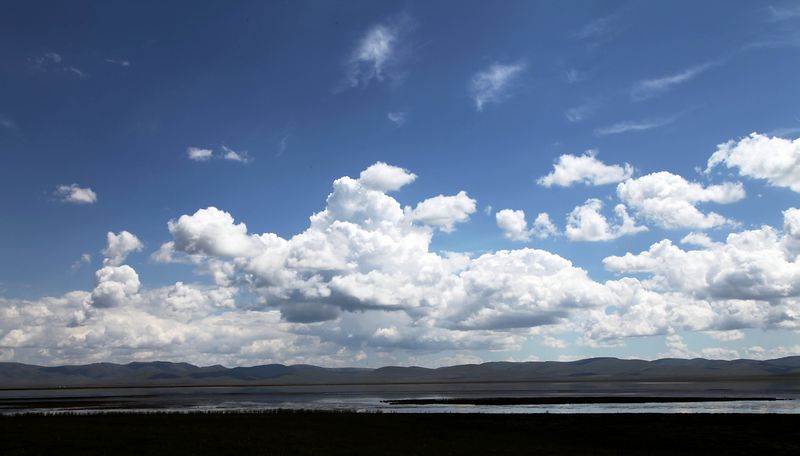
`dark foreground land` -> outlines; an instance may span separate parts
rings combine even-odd
[[[674,415],[656,414],[556,415],[407,414],[382,414],[286,411],[265,413],[58,415],[0,416],[0,453],[4,455],[51,454],[110,454],[119,455],[202,454],[225,455],[262,454],[377,454],[398,455],[421,454],[578,454],[587,455],[624,454],[800,454],[800,415],[723,415],[701,414]]]

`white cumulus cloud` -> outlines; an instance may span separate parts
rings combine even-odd
[[[556,186],[568,187],[577,183],[588,185],[602,185],[620,182],[630,178],[633,173],[633,167],[627,163],[620,165],[607,165],[596,158],[596,151],[591,150],[580,156],[568,154],[561,155],[554,164],[551,173],[538,179],[537,184],[547,187]]]
[[[543,212],[538,214],[530,228],[525,218],[525,214],[523,210],[518,210],[504,209],[495,213],[496,222],[506,238],[515,241],[528,241],[533,237],[544,239],[556,235],[558,231],[555,225],[552,223],[548,214]]]
[[[476,201],[468,196],[466,192],[462,191],[453,196],[448,196],[440,195],[425,200],[417,204],[411,213],[412,220],[428,225],[434,226],[439,228],[445,232],[452,232],[455,228],[455,223],[462,223],[468,221],[471,214],[476,211]]]
[[[127,231],[122,231],[117,234],[110,232],[107,233],[107,247],[101,252],[105,256],[104,265],[117,266],[121,265],[126,259],[131,252],[140,251],[143,249],[144,245],[135,235]]]
[[[69,185],[61,185],[56,188],[54,194],[60,201],[75,204],[92,204],[97,202],[97,195],[91,188],[85,187],[81,187],[77,184],[74,183]]]
[[[647,227],[638,225],[629,215],[624,205],[619,204],[613,209],[620,223],[612,226],[601,212],[603,204],[600,199],[589,199],[582,205],[575,207],[572,212],[568,215],[565,233],[570,240],[579,241],[604,241],[616,239],[623,236],[634,234],[648,230]]]
[[[620,200],[635,211],[638,216],[663,228],[682,228],[705,229],[731,223],[730,220],[714,212],[704,213],[696,206],[701,203],[727,204],[739,201],[745,197],[745,191],[740,183],[725,183],[717,185],[704,186],[698,183],[690,182],[678,175],[663,171],[618,183],[617,194]]]
[[[383,162],[377,162],[360,173],[359,182],[364,187],[374,190],[385,192],[397,191],[404,186],[410,184],[416,179],[416,175],[402,168],[390,165]]]
[[[796,192],[800,192],[800,138],[793,140],[776,137],[770,137],[757,133],[752,134],[738,141],[732,140],[719,145],[708,161],[706,173],[719,166],[724,166],[737,169],[740,175],[753,178],[766,180],[772,186],[788,188]]]
[[[190,159],[194,161],[207,161],[211,159],[213,155],[213,151],[210,149],[191,147],[187,147],[187,154]]]

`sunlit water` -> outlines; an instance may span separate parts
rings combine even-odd
[[[519,383],[499,384],[298,386],[155,388],[61,389],[30,391],[0,391],[0,414],[37,413],[118,413],[168,411],[186,412],[199,411],[260,411],[280,409],[299,409],[397,413],[480,413],[503,414],[578,413],[753,413],[800,414],[800,384],[696,384],[684,382],[644,383],[620,384]],[[394,405],[384,401],[400,399],[472,397],[552,397],[593,396],[635,396],[772,397],[782,399],[775,401],[736,400],[723,402],[612,404],[484,405]]]

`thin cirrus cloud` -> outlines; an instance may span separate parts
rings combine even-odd
[[[582,82],[586,80],[586,74],[575,69],[568,69],[564,74],[564,78],[567,83],[572,84]]]
[[[0,126],[7,129],[15,129],[17,128],[17,124],[10,118],[1,113],[0,114]]]
[[[573,34],[573,38],[580,40],[595,39],[599,38],[609,33],[620,14],[618,13],[612,14],[595,19],[583,26],[583,27]]]
[[[90,187],[82,187],[75,183],[67,185],[59,185],[54,192],[54,195],[59,201],[74,204],[92,204],[98,201],[97,195]]]
[[[88,76],[86,72],[73,65],[67,63],[63,56],[61,54],[54,52],[47,52],[31,57],[29,61],[35,70],[43,72],[65,72],[76,76],[82,79]]]
[[[408,113],[403,111],[397,111],[393,112],[387,112],[387,119],[398,127],[403,126],[406,122],[408,117]]]
[[[366,86],[373,82],[381,82],[385,80],[399,81],[402,76],[399,68],[407,53],[402,41],[405,36],[413,27],[413,20],[407,15],[398,15],[386,21],[371,26],[358,41],[346,62],[345,88],[340,86],[339,90],[361,86]]]
[[[509,64],[492,63],[488,68],[475,74],[470,81],[469,88],[470,95],[473,100],[478,111],[482,111],[487,104],[495,104],[503,102],[509,98],[517,80],[525,70],[526,66],[525,62],[518,62]]]
[[[800,6],[796,5],[791,6],[780,6],[782,7],[770,6],[768,8],[768,16],[769,20],[774,21],[782,21],[796,19],[800,19]]]
[[[631,132],[638,132],[658,128],[669,125],[675,122],[680,116],[680,114],[667,117],[641,120],[639,121],[622,121],[609,126],[597,128],[593,131],[597,135],[602,136],[626,133]]]
[[[222,145],[222,159],[226,160],[239,162],[246,163],[250,161],[250,158],[247,151],[236,151],[229,147]]]
[[[111,64],[116,65],[122,67],[128,67],[131,65],[130,61],[122,59],[105,59],[105,62]]]
[[[720,65],[723,61],[719,59],[706,62],[686,69],[678,73],[657,78],[640,81],[632,88],[630,93],[631,97],[634,101],[643,101],[660,95],[666,92],[675,86],[688,82],[705,72],[714,67]]]
[[[565,118],[572,123],[577,123],[581,122],[586,119],[594,113],[596,105],[592,102],[588,102],[583,104],[567,109],[564,113]]]

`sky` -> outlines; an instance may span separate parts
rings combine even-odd
[[[0,345],[0,360],[46,365],[161,360],[232,366],[271,363],[308,363],[326,366],[443,365],[497,361],[570,360],[588,357],[760,359],[800,354],[800,3],[794,1],[568,1],[323,1],[223,2],[9,1],[0,15]]]

